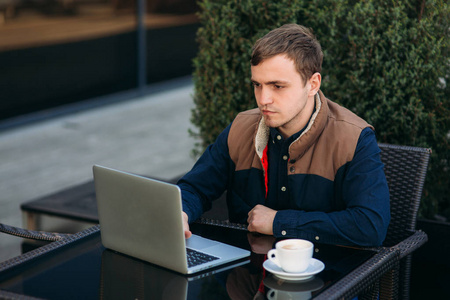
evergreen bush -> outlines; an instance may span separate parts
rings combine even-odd
[[[327,97],[350,109],[376,127],[378,142],[425,147],[433,149],[420,212],[423,217],[432,218],[436,215],[443,215],[450,219],[450,127],[449,71],[450,63],[448,56],[449,44],[449,6],[444,0],[414,1],[367,0],[363,1],[319,0],[315,1],[289,0],[223,0],[219,1],[204,0],[200,2],[201,11],[199,15],[202,26],[198,32],[199,53],[194,62],[195,107],[192,112],[192,122],[199,130],[191,135],[202,138],[194,153],[202,152],[233,119],[237,113],[256,106],[250,81],[250,55],[253,42],[270,30],[287,23],[297,23],[313,28],[324,50],[323,78],[322,90]]]

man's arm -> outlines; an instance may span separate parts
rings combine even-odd
[[[218,137],[214,143],[208,147],[196,163],[190,172],[181,178],[177,183],[181,190],[183,203],[183,210],[186,215],[186,223],[194,221],[200,217],[203,212],[211,209],[211,202],[221,196],[224,192],[227,186],[230,161],[228,150],[228,135],[231,125],[231,123]]]
[[[347,209],[328,213],[317,211],[281,210],[276,213],[273,224],[273,232],[276,237],[288,237],[303,238],[327,243],[368,246],[377,246],[381,244],[385,237],[390,219],[389,192],[382,163],[379,154],[380,150],[376,142],[375,135],[371,129],[365,129],[361,134],[353,159],[346,167],[339,176],[343,176],[341,191]]]

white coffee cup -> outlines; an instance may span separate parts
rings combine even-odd
[[[313,253],[314,246],[312,242],[306,240],[298,239],[288,239],[276,243],[275,249],[270,249],[267,255],[269,260],[275,264],[286,272],[291,273],[300,273],[305,271],[308,267],[310,263]]]

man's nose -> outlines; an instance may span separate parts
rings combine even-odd
[[[273,102],[272,94],[268,88],[266,88],[262,87],[260,91],[259,100],[259,101],[261,105],[265,105],[269,104]]]

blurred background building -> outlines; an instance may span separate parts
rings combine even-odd
[[[198,9],[194,0],[0,0],[0,122],[5,126],[31,113],[42,111],[101,97],[127,98],[133,93],[145,94],[147,85],[192,73],[192,59],[196,53],[195,35],[199,24],[195,13]]]
[[[192,61],[197,51],[195,38],[199,23],[195,13],[198,9],[194,0],[0,0],[0,223],[26,228],[26,222],[22,222],[21,204],[92,180],[92,165],[97,164],[165,179],[171,179],[189,170],[194,162],[190,154],[195,142],[188,134],[190,112],[193,107],[191,74],[193,70]],[[0,232],[0,262],[21,254],[23,240]]]

